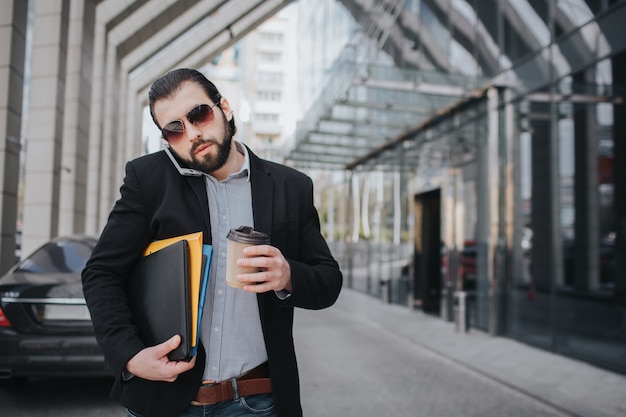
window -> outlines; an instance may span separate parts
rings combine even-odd
[[[279,72],[261,71],[257,73],[257,82],[261,84],[269,84],[278,85],[282,84],[283,74]]]
[[[277,123],[279,118],[278,114],[270,113],[256,113],[255,115],[255,119],[257,122],[270,123]]]
[[[263,51],[259,52],[258,57],[260,62],[269,63],[280,63],[282,60],[282,53],[276,52],[266,52]]]
[[[279,91],[257,91],[257,100],[262,101],[275,101],[273,102],[281,101],[282,97],[282,93]]]
[[[284,34],[280,33],[270,32],[260,32],[259,35],[259,39],[262,43],[271,44],[282,44],[284,41]]]
[[[81,241],[79,240],[70,240],[66,241],[50,242],[46,244],[20,263],[14,272],[45,273],[76,273],[81,271],[84,267],[88,259],[95,244],[95,239]]]

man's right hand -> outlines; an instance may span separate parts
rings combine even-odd
[[[181,342],[180,335],[176,335],[168,340],[158,345],[146,348],[139,352],[129,360],[126,366],[127,371],[136,376],[147,380],[158,381],[174,382],[180,374],[192,369],[195,365],[196,357],[194,356],[189,362],[181,361],[170,361],[166,355],[177,348]]]

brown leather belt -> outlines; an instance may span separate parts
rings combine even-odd
[[[235,385],[238,398],[252,395],[272,393],[268,367],[267,362],[235,379],[236,384],[231,380],[210,384],[203,384],[199,389],[192,403],[196,405],[210,405],[225,401],[229,401],[235,399]]]

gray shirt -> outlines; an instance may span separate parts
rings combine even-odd
[[[261,326],[256,294],[247,292],[226,285],[227,235],[230,229],[245,225],[254,227],[250,178],[250,165],[249,156],[244,146],[236,142],[237,148],[245,157],[242,168],[221,182],[209,175],[205,175],[210,215],[213,251],[211,267],[200,337],[207,352],[204,380],[219,382],[242,374],[266,361],[267,355]]]

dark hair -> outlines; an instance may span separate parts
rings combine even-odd
[[[166,98],[172,97],[175,92],[179,90],[182,84],[187,81],[193,82],[202,87],[210,99],[219,106],[221,95],[215,85],[200,72],[194,69],[182,68],[173,70],[167,73],[153,82],[149,91],[149,103],[150,113],[155,124],[160,128],[154,114],[154,105],[156,101]],[[235,120],[233,115],[229,123],[232,136],[234,136],[236,132]]]

